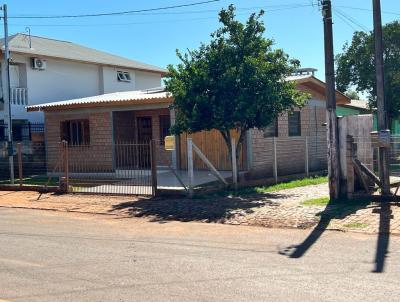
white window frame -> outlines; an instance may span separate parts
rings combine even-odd
[[[117,80],[120,82],[129,82],[127,83],[131,82],[131,76],[129,72],[125,71],[117,71]]]

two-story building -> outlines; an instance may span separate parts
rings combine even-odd
[[[111,54],[76,44],[71,42],[23,34],[16,34],[9,37],[9,46],[11,62],[10,69],[10,83],[11,89],[10,96],[13,124],[43,123],[44,117],[43,112],[27,112],[25,107],[57,100],[58,101],[92,96],[115,92],[139,90],[157,87],[161,86],[161,78],[166,73],[165,69]],[[0,113],[0,125],[6,123],[8,110],[3,97],[7,92],[6,87],[6,73],[4,61],[4,38],[0,42],[2,62],[1,66]]]

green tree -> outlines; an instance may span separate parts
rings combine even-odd
[[[374,39],[373,32],[363,32],[359,31],[354,33],[351,44],[346,43],[343,48],[343,52],[336,57],[337,67],[337,80],[338,90],[345,91],[350,87],[354,86],[357,91],[365,93],[369,96],[369,103],[371,108],[376,108],[376,84],[375,71],[374,48]],[[383,25],[384,58],[385,76],[385,96],[388,106],[388,111],[390,119],[395,118],[400,116],[400,23],[397,21]]]
[[[245,24],[235,20],[235,7],[231,4],[228,9],[223,9],[219,14],[219,20],[223,25],[212,34],[210,42],[201,44],[197,50],[189,50],[184,55],[177,50],[177,55],[181,61],[176,67],[168,65],[168,76],[165,82],[166,90],[172,93],[174,98],[173,106],[176,110],[176,123],[171,129],[174,134],[185,132],[191,133],[199,131],[215,129],[219,130],[227,145],[231,157],[231,129],[237,130],[240,136],[237,142],[236,153],[239,159],[240,148],[247,130],[255,127],[264,128],[273,122],[276,117],[283,112],[303,105],[308,95],[296,89],[295,83],[285,80],[299,65],[298,60],[292,60],[280,49],[272,49],[273,41],[264,37],[265,28],[261,18],[263,11],[251,15]]]
[[[348,97],[353,100],[359,100],[360,98],[359,93],[358,95],[357,91],[353,90],[347,90],[344,94]]]

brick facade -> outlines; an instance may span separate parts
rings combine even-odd
[[[327,150],[326,141],[326,127],[324,124],[326,120],[326,111],[324,106],[312,106],[308,105],[300,110],[301,135],[289,137],[288,132],[288,112],[278,118],[278,135],[276,138],[268,137],[264,137],[264,131],[257,129],[251,130],[251,155],[252,161],[249,174],[253,177],[272,177],[274,164],[274,140],[276,144],[277,164],[278,175],[287,175],[301,173],[305,173],[306,155],[306,136],[308,141],[308,152],[309,170],[312,171],[325,170],[327,163],[326,154]]]
[[[69,154],[70,170],[71,173],[83,173],[97,170],[99,172],[112,172],[113,168],[112,128],[111,121],[111,116],[109,112],[102,112],[80,113],[67,112],[63,113],[51,114],[45,113],[45,127],[46,131],[48,172],[57,172],[62,166],[60,152],[60,143],[61,139],[60,126],[61,122],[68,120],[86,119],[89,120],[90,138],[90,144],[87,146],[71,146],[68,150]],[[99,165],[101,162],[101,168]]]
[[[141,146],[137,146],[137,132],[136,117],[151,117],[152,121],[152,137],[156,142],[157,165],[164,166],[171,163],[171,152],[165,151],[163,145],[160,144],[160,132],[159,115],[169,115],[169,109],[158,109],[156,110],[124,111],[110,112],[99,112],[81,113],[72,111],[60,112],[54,114],[47,112],[45,118],[48,170],[50,172],[59,172],[62,166],[60,148],[61,134],[60,125],[63,121],[70,120],[89,120],[90,142],[88,146],[71,146],[68,148],[70,169],[70,173],[113,173],[117,168],[133,167],[136,163],[140,162],[142,168],[148,168],[149,164],[150,149],[147,144],[141,144]]]

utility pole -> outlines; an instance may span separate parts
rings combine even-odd
[[[328,174],[330,199],[338,199],[340,190],[339,175],[340,172],[339,159],[338,129],[336,111],[336,92],[335,83],[334,64],[333,41],[332,18],[331,0],[321,0],[322,7],[322,11],[324,26],[324,39],[325,61],[326,94],[327,126],[328,159]]]
[[[13,144],[12,121],[12,115],[10,95],[11,94],[10,83],[10,72],[9,68],[10,60],[8,42],[8,28],[7,9],[7,5],[5,4],[0,8],[3,12],[4,34],[4,62],[6,75],[5,80],[6,78],[6,89],[3,89],[4,92],[3,95],[5,102],[6,107],[7,105],[8,111],[8,119],[7,123],[8,135],[8,151],[10,171],[10,183],[14,185],[14,175]]]
[[[382,27],[381,14],[381,9],[380,0],[373,0],[373,17],[374,29],[375,51],[376,82],[377,98],[377,106],[378,132],[380,142],[389,141],[389,144],[380,143],[379,152],[379,174],[382,185],[382,195],[390,195],[390,182],[388,152],[388,145],[390,145],[390,133],[388,125],[387,107],[385,99],[384,84],[384,72],[383,49]]]

